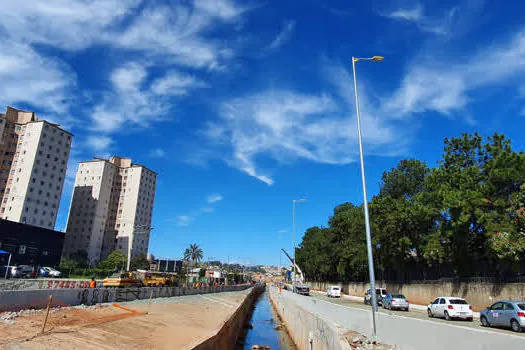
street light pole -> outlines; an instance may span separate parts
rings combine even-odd
[[[352,57],[352,62],[354,86],[356,111],[356,115],[358,132],[358,138],[360,158],[361,172],[363,192],[365,221],[366,235],[367,244],[368,262],[371,293],[372,312],[373,334],[374,339],[377,336],[376,321],[375,315],[377,311],[377,299],[375,285],[375,277],[374,268],[372,247],[369,217],[366,184],[362,139],[361,123],[357,86],[356,71],[355,65],[358,60],[376,61],[382,61],[384,57],[378,56],[374,56],[371,58],[360,58]]]
[[[130,271],[131,266],[132,240],[134,241],[135,239],[135,234],[140,234],[149,233],[152,229],[153,231],[153,227],[145,225],[136,225],[133,227],[133,231],[131,236],[128,236],[128,246],[127,267],[127,271]],[[137,228],[144,230],[144,231],[139,230],[137,232]]]
[[[296,200],[294,198],[293,203],[292,217],[293,225],[293,248],[294,252],[293,259],[293,265],[292,269],[293,273],[293,290],[295,293],[296,287],[296,218],[295,211],[296,203],[304,202],[307,200],[303,198],[302,199]]]

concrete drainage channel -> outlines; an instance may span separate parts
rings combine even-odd
[[[236,350],[272,349],[289,350],[293,350],[297,349],[280,318],[270,302],[268,289],[262,294],[261,294],[255,302],[255,306],[253,310],[248,316],[249,321],[248,326],[243,333],[237,343]]]

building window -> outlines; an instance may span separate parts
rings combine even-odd
[[[20,245],[19,247],[18,254],[25,254],[26,252],[27,247],[24,245]]]

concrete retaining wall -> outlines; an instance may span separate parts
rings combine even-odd
[[[312,300],[308,298],[284,290],[281,292],[273,286],[270,289],[270,299],[279,315],[284,322],[291,337],[300,350],[312,349],[327,350],[347,350],[351,349],[350,345],[344,338],[345,329],[334,322],[323,314],[310,309],[306,308],[301,305],[301,299]]]
[[[194,347],[193,350],[227,350],[235,348],[238,339],[241,334],[248,317],[254,306],[254,304],[258,296],[265,290],[265,284],[257,284],[230,318],[220,329],[216,334],[204,342]]]
[[[377,287],[382,287],[391,292],[403,294],[414,304],[427,305],[437,297],[442,296],[458,296],[466,299],[473,307],[474,311],[480,311],[498,300],[525,300],[525,283],[494,284],[482,283],[463,283],[441,282],[434,281],[427,283],[407,284],[385,283],[377,282]],[[309,282],[313,289],[326,291],[329,285],[340,285],[345,293],[350,295],[363,297],[369,287],[369,283],[341,283],[319,282]]]
[[[400,349],[407,350],[418,350],[423,349],[427,350],[456,349],[468,350],[473,349],[480,350],[499,349],[512,350],[525,349],[525,337],[482,329],[477,329],[463,326],[383,313],[376,314],[377,336],[379,341],[386,344],[395,345]],[[284,308],[301,308],[313,314],[320,314],[322,318],[330,320],[346,330],[353,330],[370,337],[372,332],[371,310],[348,307],[328,302],[310,297],[300,296],[287,291],[283,290]]]
[[[138,299],[148,299],[151,295],[155,298],[164,297],[172,297],[186,295],[214,293],[243,290],[251,287],[253,285],[238,285],[236,286],[216,286],[196,288],[176,287],[123,288],[69,289],[20,290],[4,291],[0,291],[0,312],[7,311],[17,311],[23,309],[34,309],[45,308],[47,304],[49,296],[53,297],[52,306],[55,307],[59,306],[92,305],[99,303],[112,302],[121,302],[130,301]]]
[[[28,279],[13,279],[0,280],[0,291],[9,290],[23,290],[30,289],[28,290],[45,289],[62,289],[89,288],[90,279],[70,279],[50,278]],[[102,287],[102,280],[97,280],[97,286],[98,288]]]

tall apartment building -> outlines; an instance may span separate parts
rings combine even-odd
[[[34,112],[29,112],[7,107],[6,114],[0,114],[0,218],[12,221],[24,223],[49,229],[54,229],[65,177],[72,139],[72,134],[60,128],[58,124],[53,124],[43,120],[38,120]]]
[[[122,250],[127,256],[130,252],[132,257],[140,253],[147,254],[152,220],[152,214],[156,183],[156,173],[141,165],[132,163],[131,158],[123,158],[115,156],[108,159],[94,158],[93,160],[80,163],[76,174],[75,185],[68,218],[63,256],[67,256],[80,250],[86,250],[90,263],[105,259],[110,252],[116,249]]]

